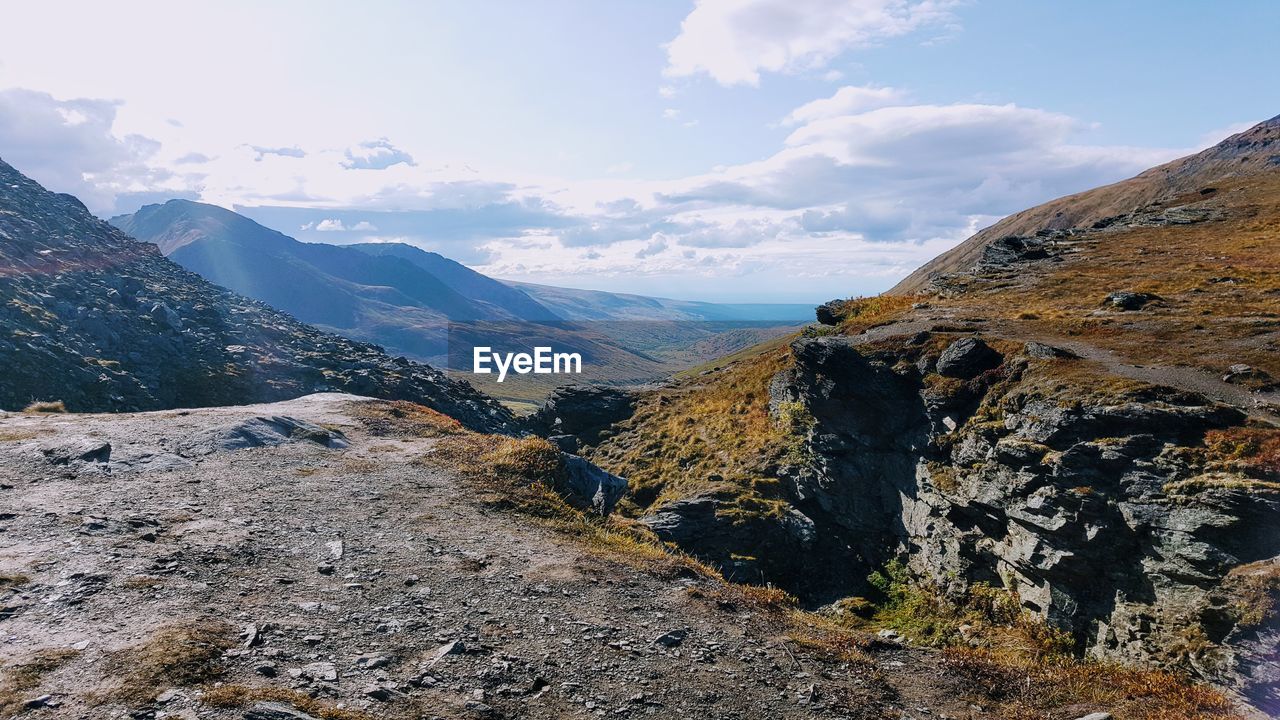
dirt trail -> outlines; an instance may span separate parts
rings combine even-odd
[[[981,718],[931,653],[897,647],[877,649],[869,667],[826,660],[788,641],[776,618],[693,598],[688,588],[703,581],[662,579],[597,554],[527,519],[486,511],[451,474],[409,462],[433,449],[431,439],[374,437],[353,417],[351,396],[316,395],[272,405],[124,415],[0,416],[0,570],[10,581],[0,585],[0,664],[10,669],[42,652],[57,652],[61,663],[19,688],[0,678],[0,702],[35,703],[31,718],[241,718],[258,696],[290,694],[379,718],[458,717],[580,718],[609,717]],[[192,643],[163,644],[164,628],[192,622],[244,632],[223,658],[222,696],[251,697],[245,707],[214,707],[202,700],[215,678],[152,679],[126,701],[117,696],[122,681],[143,665],[128,650],[148,647],[173,663]],[[274,446],[231,449],[280,428],[294,428]]]
[[[853,338],[857,342],[868,342],[896,336],[905,336],[943,326],[951,328],[969,326],[975,332],[1022,342],[1033,341],[1068,350],[1084,359],[1101,364],[1108,372],[1135,380],[1197,394],[1238,409],[1252,417],[1280,426],[1280,391],[1257,392],[1223,381],[1219,375],[1197,368],[1181,366],[1142,365],[1129,362],[1114,351],[1072,337],[1028,332],[1027,328],[1006,322],[973,320],[961,322],[950,316],[939,316],[874,327]]]

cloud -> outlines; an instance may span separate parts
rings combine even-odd
[[[307,156],[306,152],[300,148],[295,146],[291,147],[266,147],[254,145],[247,146],[253,151],[255,155],[254,160],[260,162],[267,156],[271,155],[292,158],[303,158]]]
[[[322,220],[305,223],[299,227],[299,231],[334,232],[374,232],[379,229],[370,222],[362,220],[350,225],[345,224],[340,218],[326,218]]]
[[[406,152],[394,146],[386,137],[375,140],[364,142],[353,148],[349,148],[345,153],[346,161],[341,164],[344,168],[351,169],[382,170],[401,163],[411,166],[417,165],[412,156]]]
[[[191,152],[174,159],[174,164],[193,164],[206,163],[212,161],[214,158],[198,152]]]
[[[841,87],[832,97],[812,101],[795,109],[782,120],[783,126],[792,126],[804,124],[817,120],[851,114],[894,104],[901,101],[906,93],[893,87],[854,86]]]
[[[113,101],[94,99],[59,100],[46,93],[19,89],[0,90],[0,158],[52,190],[76,194],[92,211],[104,214],[118,212],[117,195],[173,187],[177,190],[175,174],[152,163],[161,145],[153,139],[135,134],[117,136],[113,129],[119,104]]]
[[[885,39],[905,35],[925,27],[954,25],[955,19],[948,10],[952,3],[945,0],[701,0],[683,21],[678,36],[666,45],[667,65],[663,73],[671,78],[706,74],[721,85],[759,85],[761,72],[792,72],[820,68],[847,50],[873,45]]]
[[[635,252],[634,257],[640,259],[650,257],[661,253],[668,248],[668,243],[664,240],[659,238],[651,241],[646,244],[639,250]]]

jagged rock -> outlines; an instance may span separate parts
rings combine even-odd
[[[578,456],[566,453],[562,454],[564,475],[556,478],[555,489],[572,505],[580,509],[592,511],[601,515],[609,515],[618,502],[626,493],[628,485],[626,480],[600,468]]]
[[[58,465],[66,465],[73,462],[85,462],[108,463],[111,457],[112,447],[110,443],[99,439],[86,438],[77,438],[54,445],[48,445],[41,447],[40,451],[51,464]]]
[[[1105,306],[1124,311],[1134,311],[1141,310],[1149,304],[1160,300],[1159,296],[1150,293],[1125,291],[1116,291],[1107,295],[1103,302]]]
[[[578,438],[573,435],[553,435],[546,438],[561,451],[570,454],[577,454],[580,450],[580,444]]]
[[[526,419],[526,426],[536,433],[543,435],[574,436],[583,443],[594,445],[599,441],[601,432],[613,424],[629,417],[635,409],[635,395],[625,390],[606,386],[570,385],[555,389],[541,407]]]
[[[842,321],[843,317],[845,301],[837,299],[826,302],[820,305],[815,308],[816,319],[818,323],[828,326],[836,326]]]
[[[979,338],[967,337],[952,342],[939,356],[936,365],[936,372],[941,375],[959,378],[970,378],[1000,365],[1003,360],[1002,356]]]

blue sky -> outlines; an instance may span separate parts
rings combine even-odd
[[[55,190],[75,193],[103,217],[175,196],[230,206],[299,239],[324,242],[405,241],[445,253],[496,277],[705,300],[810,302],[883,290],[919,264],[1003,215],[1060,195],[1126,177],[1280,113],[1274,28],[1280,27],[1280,4],[1272,2],[1016,2],[1012,0],[705,0],[701,2],[316,3],[48,2],[7,9],[0,31],[0,156]]]

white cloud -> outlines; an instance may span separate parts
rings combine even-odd
[[[117,210],[117,197],[152,191],[168,191],[170,196],[178,196],[190,184],[198,183],[201,176],[193,175],[185,178],[154,163],[160,144],[151,138],[135,134],[117,136],[114,127],[119,103],[97,99],[59,100],[46,93],[17,89],[0,90],[0,158],[52,190],[75,194],[94,212],[111,213]]]
[[[845,86],[836,91],[833,96],[812,101],[795,109],[782,120],[783,125],[791,126],[808,123],[821,119],[851,114],[886,106],[899,102],[905,97],[905,92],[892,87],[856,86]]]
[[[384,170],[394,165],[402,163],[409,166],[417,165],[413,157],[408,153],[394,146],[386,137],[375,140],[364,142],[345,151],[346,160],[341,164],[348,169],[375,170]]]
[[[367,221],[360,221],[347,226],[340,218],[326,218],[322,220],[305,223],[299,227],[299,231],[336,232],[375,232],[379,229],[373,224]]]
[[[667,108],[663,110],[662,116],[666,119],[672,120],[678,118],[681,112],[677,109],[671,108]]]
[[[679,35],[665,46],[668,62],[664,72],[670,77],[685,77],[705,73],[721,85],[759,85],[761,72],[792,72],[821,67],[847,50],[869,46],[888,38],[905,35],[924,27],[955,23],[946,0],[701,0],[683,21]]]

